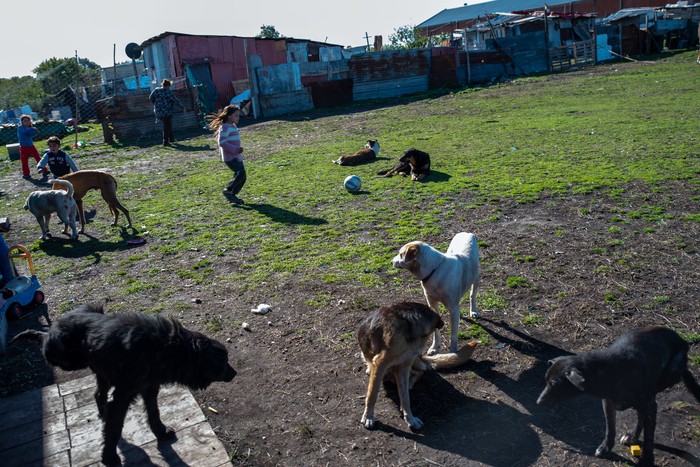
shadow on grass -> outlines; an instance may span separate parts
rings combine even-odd
[[[430,173],[422,180],[423,183],[427,183],[436,182],[434,183],[442,182],[446,182],[450,180],[451,176],[449,174],[431,169]]]
[[[249,203],[237,205],[232,203],[233,205],[242,209],[253,210],[268,217],[273,221],[291,225],[320,225],[328,223],[325,219],[304,216],[294,212],[267,204]]]
[[[179,142],[171,143],[171,148],[182,152],[196,152],[215,149],[215,147],[208,144],[195,145],[188,142],[184,144]]]
[[[102,258],[101,253],[124,250],[134,248],[134,245],[130,245],[126,242],[138,234],[138,230],[132,228],[120,227],[120,234],[121,239],[116,241],[103,241],[89,234],[83,234],[79,235],[79,240],[75,241],[71,241],[68,237],[62,234],[58,234],[45,241],[40,241],[39,248],[49,256],[68,258],[94,257],[94,264],[100,263]]]

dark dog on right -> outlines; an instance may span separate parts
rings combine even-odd
[[[187,330],[177,320],[136,313],[104,313],[101,306],[82,306],[57,319],[47,332],[28,330],[17,335],[13,340],[29,338],[42,341],[42,353],[48,362],[69,371],[89,367],[96,375],[97,387],[95,398],[100,417],[104,419],[104,444],[101,461],[107,465],[122,465],[116,450],[128,408],[140,394],[143,398],[150,428],[159,441],[175,438],[174,431],[161,422],[157,399],[160,386],[166,384],[179,384],[194,389],[204,389],[215,381],[230,382],[237,373],[229,364],[227,350],[222,344],[198,332]],[[108,402],[108,391],[113,387],[112,400]]]
[[[602,398],[606,425],[605,438],[596,451],[596,456],[601,457],[612,450],[615,438],[615,411],[633,408],[637,411],[638,419],[635,430],[621,437],[620,442],[626,444],[637,444],[643,429],[644,437],[639,465],[650,466],[654,464],[654,437],[657,409],[656,394],[682,381],[693,396],[700,402],[700,386],[687,367],[689,345],[675,332],[659,325],[627,331],[609,347],[577,355],[559,357],[549,361],[550,366],[546,374],[546,386],[537,400],[538,405],[550,405],[564,398],[580,394],[589,394]]]
[[[424,178],[430,173],[430,157],[428,153],[412,148],[404,153],[395,166],[388,170],[378,172],[378,175],[389,177],[396,175],[411,175],[412,180],[416,181]]]

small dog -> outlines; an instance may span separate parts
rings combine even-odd
[[[333,161],[333,162],[342,166],[352,166],[362,164],[376,159],[379,154],[380,150],[379,144],[377,140],[368,140],[364,148],[351,155],[342,156],[338,159]]]
[[[430,334],[437,328],[441,328],[444,324],[439,315],[422,303],[402,302],[373,311],[360,325],[357,332],[359,345],[367,366],[369,380],[364,412],[360,422],[369,430],[375,425],[374,410],[380,385],[386,375],[393,375],[398,390],[402,414],[411,429],[418,430],[423,427],[423,422],[411,413],[409,390],[424,371],[431,369],[441,369],[455,367],[466,363],[471,357],[478,343],[471,342],[458,352],[433,356],[422,356],[423,349]]]
[[[93,170],[82,170],[59,177],[59,180],[66,180],[73,184],[74,192],[74,197],[77,204],[80,217],[80,233],[84,233],[85,223],[85,219],[83,205],[83,199],[89,190],[99,190],[114,217],[114,221],[111,225],[116,227],[119,215],[119,209],[123,212],[128,221],[127,228],[132,227],[129,211],[121,204],[116,195],[117,187],[116,179],[110,174],[105,172]],[[61,189],[60,186],[53,185],[53,189]]]
[[[458,333],[460,317],[459,305],[460,299],[470,289],[470,317],[475,319],[479,316],[476,304],[476,297],[480,279],[478,239],[473,233],[457,233],[452,240],[446,253],[441,253],[424,242],[416,241],[404,245],[392,260],[392,266],[409,270],[421,283],[428,304],[434,311],[439,312],[439,302],[443,304],[449,312],[451,329],[450,352],[456,352],[458,344]],[[435,328],[433,342],[427,354],[431,355],[438,352],[441,344],[440,328]]]
[[[379,172],[377,175],[388,177],[395,175],[403,175],[401,176],[411,175],[412,180],[416,181],[421,180],[429,174],[430,170],[430,157],[428,153],[412,148],[407,151],[401,157],[395,166],[391,169]]]
[[[636,410],[638,418],[635,430],[621,437],[620,442],[626,444],[637,444],[643,429],[644,437],[639,465],[651,466],[654,462],[654,436],[657,409],[656,394],[674,385],[682,380],[689,391],[700,403],[700,386],[687,367],[689,345],[675,332],[659,325],[627,331],[610,346],[578,355],[559,357],[549,361],[550,366],[546,374],[546,386],[537,400],[538,405],[549,406],[564,398],[582,394],[588,394],[602,398],[606,425],[605,437],[595,454],[598,458],[611,451],[615,440],[615,410],[624,410],[631,407]]]
[[[100,417],[104,419],[104,444],[101,461],[107,465],[121,465],[116,449],[120,439],[126,411],[139,394],[144,400],[149,426],[159,441],[174,438],[174,431],[163,424],[160,418],[157,399],[160,386],[166,384],[179,384],[194,389],[204,389],[215,381],[231,382],[237,372],[229,365],[227,350],[222,344],[198,332],[187,330],[177,320],[135,313],[104,314],[101,306],[81,306],[56,320],[47,332],[28,330],[17,335],[11,341],[28,338],[41,341],[43,355],[49,363],[68,371],[89,368],[95,373],[97,385],[95,399]],[[108,391],[113,387],[112,400],[108,402]]]
[[[63,180],[49,180],[55,186],[59,186],[63,189],[57,189],[41,191],[35,191],[30,193],[23,208],[30,211],[36,218],[42,230],[42,241],[51,237],[49,224],[52,212],[55,212],[65,226],[64,233],[67,233],[69,226],[72,230],[71,239],[74,240],[78,238],[75,219],[76,219],[78,209],[74,195],[74,188],[70,182]]]

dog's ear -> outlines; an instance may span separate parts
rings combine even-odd
[[[550,367],[558,361],[559,361],[566,357],[565,356],[562,356],[558,357],[548,360],[547,365],[548,363],[548,368]]]
[[[444,321],[438,315],[436,327],[438,329],[442,329],[444,326]]]
[[[566,378],[570,381],[573,386],[582,391],[586,390],[584,389],[585,378],[578,368],[572,367],[567,370],[565,374]]]
[[[404,257],[404,261],[408,262],[413,261],[417,258],[420,252],[420,246],[416,244],[412,244],[407,247],[405,253]]]

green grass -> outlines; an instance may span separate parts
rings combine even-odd
[[[529,326],[533,326],[541,323],[544,322],[544,317],[541,316],[533,313],[529,313],[523,317],[522,322],[524,325]]]
[[[477,302],[481,308],[491,311],[503,311],[507,309],[508,305],[508,301],[503,297],[493,290],[486,290],[478,293],[477,298]]]
[[[513,277],[508,277],[506,280],[506,284],[509,288],[530,287],[530,283],[524,278],[516,276],[511,276]]]
[[[489,343],[490,337],[489,333],[483,329],[480,325],[476,324],[472,324],[466,329],[461,329],[458,333],[459,339],[464,340],[477,340],[480,345],[486,345]]]
[[[81,168],[110,167],[118,177],[120,198],[129,207],[137,229],[149,237],[148,254],[136,250],[131,257],[118,256],[123,250],[122,231],[112,228],[103,207],[89,229],[98,238],[65,246],[34,242],[29,246],[43,282],[66,271],[66,266],[57,259],[70,253],[72,271],[98,264],[129,272],[128,263],[150,263],[146,275],[108,274],[104,280],[123,294],[167,296],[174,278],[202,285],[232,283],[252,291],[262,283],[343,284],[372,288],[409,283],[401,273],[387,267],[389,260],[406,240],[423,239],[443,249],[450,240],[441,220],[453,218],[462,211],[507,199],[526,204],[547,196],[595,192],[619,193],[620,186],[633,181],[651,187],[668,180],[698,181],[700,145],[696,136],[700,97],[694,55],[690,52],[615,73],[582,74],[562,80],[534,76],[487,88],[391,100],[386,106],[359,113],[311,113],[273,123],[243,127],[241,134],[247,157],[248,181],[241,195],[247,204],[234,208],[223,200],[220,192],[231,173],[218,159],[211,134],[187,140],[182,152],[155,146],[147,150],[127,144],[97,144],[68,150]],[[411,182],[401,177],[377,178],[375,172],[393,161],[348,168],[330,163],[339,155],[355,151],[369,137],[379,138],[383,157],[394,158],[411,146],[431,152],[433,172],[425,182]],[[649,205],[635,211],[610,213],[610,233],[620,234],[632,218],[656,222],[669,221],[662,206]],[[0,149],[0,178],[19,176],[18,161],[9,161],[4,147]],[[352,172],[364,180],[361,194],[351,195],[342,188],[342,180]],[[22,198],[2,198],[6,215],[24,215]],[[625,245],[622,238],[591,249],[598,256]],[[309,295],[309,306],[327,307],[332,297]],[[532,287],[524,277],[508,277],[508,287]],[[501,215],[493,211],[475,222],[502,223]],[[100,141],[98,126],[80,139]],[[516,262],[537,263],[534,256],[520,255]],[[698,222],[698,213],[688,213],[683,222]],[[171,269],[170,264],[188,261],[189,267]],[[218,261],[235,261],[232,267],[218,268]],[[587,217],[591,210],[582,208],[577,215]],[[146,170],[138,168],[145,162],[152,164]],[[558,238],[568,234],[558,229]]]

